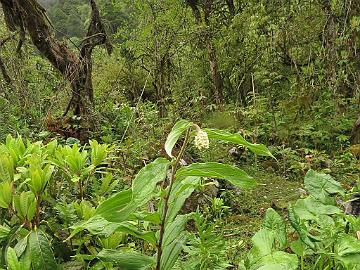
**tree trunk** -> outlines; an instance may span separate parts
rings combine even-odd
[[[192,10],[195,20],[196,24],[200,24],[202,20],[201,18],[201,14],[199,9],[198,6],[198,0],[186,0],[186,2],[190,7]]]
[[[358,144],[360,144],[360,116],[354,124],[351,134],[350,140],[353,145]]]
[[[211,77],[213,84],[214,90],[211,94],[215,99],[215,103],[220,104],[223,97],[223,80],[221,74],[219,73],[217,56],[215,47],[212,41],[212,34],[210,22],[211,13],[212,13],[213,0],[202,0],[202,7],[204,15],[204,22],[207,27],[205,35],[205,42],[206,44],[209,63]],[[197,0],[186,0],[186,3],[191,7],[195,20],[196,24],[200,25],[203,21],[201,17],[201,13],[199,7],[198,9],[199,1]],[[234,1],[228,1],[233,2]]]
[[[233,0],[226,0],[226,3],[228,7],[231,17],[234,17],[236,14],[236,10],[235,5]]]
[[[325,0],[323,3],[323,10],[328,18],[324,30],[323,40],[325,48],[326,69],[327,79],[329,88],[331,89],[335,99],[337,92],[337,54],[336,39],[338,35],[338,28],[336,15],[332,12],[331,3],[329,0]]]
[[[218,63],[217,59],[215,46],[213,44],[212,38],[212,34],[210,22],[210,19],[212,11],[213,4],[213,0],[204,0],[203,11],[204,9],[204,17],[205,23],[207,27],[206,39],[208,55],[209,62],[210,68],[211,76],[214,86],[214,94],[215,102],[216,104],[220,104],[223,97],[223,82],[221,74],[219,72],[218,67]]]
[[[22,33],[28,32],[32,42],[39,51],[42,56],[46,57],[49,61],[70,83],[72,91],[72,97],[66,110],[65,109],[64,117],[72,107],[76,115],[88,116],[93,102],[93,90],[91,73],[92,69],[91,54],[94,47],[101,44],[105,44],[110,55],[112,48],[108,40],[103,26],[100,17],[98,9],[94,0],[88,0],[92,10],[92,16],[87,35],[81,46],[79,56],[69,49],[65,44],[54,37],[45,9],[38,4],[36,0],[0,0],[5,16],[7,26],[10,31],[14,31],[18,30]],[[21,49],[21,45],[23,40],[21,35],[18,48]]]

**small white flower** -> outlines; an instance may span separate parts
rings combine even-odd
[[[209,147],[209,141],[207,133],[201,130],[198,130],[196,135],[194,141],[195,146],[200,150],[204,149],[208,149]]]

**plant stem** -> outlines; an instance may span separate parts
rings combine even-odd
[[[79,199],[82,200],[83,198],[83,186],[81,178],[78,183],[79,193]]]
[[[157,259],[156,270],[160,270],[161,259],[162,255],[162,246],[165,229],[167,214],[169,207],[169,199],[175,180],[175,175],[179,164],[184,154],[189,140],[191,128],[189,128],[186,133],[184,142],[178,155],[175,161],[172,166],[168,192],[167,193],[164,199],[164,205],[163,214],[160,226],[160,230],[159,239],[157,250]]]
[[[39,226],[40,220],[40,210],[41,200],[39,195],[37,196],[36,197],[36,209],[35,224],[37,226]]]

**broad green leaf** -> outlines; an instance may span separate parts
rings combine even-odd
[[[257,263],[258,267],[254,267],[250,269],[263,270],[297,270],[298,268],[298,259],[296,255],[280,251],[275,251],[275,252],[266,256],[262,258],[261,259],[259,263]]]
[[[163,270],[171,270],[176,262],[186,242],[186,235],[182,234],[172,242],[170,244],[163,248],[163,253],[161,258],[160,269]]]
[[[32,265],[33,269],[52,270],[57,269],[57,265],[55,260],[54,255],[51,249],[50,243],[46,236],[43,232],[39,230],[35,230],[30,233],[29,238],[29,246],[31,254]]]
[[[188,166],[183,167],[178,170],[176,174],[177,179],[184,178],[190,176],[207,177],[211,178],[224,179],[228,181],[232,184],[238,187],[243,188],[251,188],[256,186],[256,181],[244,171],[240,169],[230,165],[213,162],[209,162],[207,163],[195,163]]]
[[[226,131],[215,129],[204,129],[205,132],[207,132],[209,138],[226,142],[234,143],[243,146],[247,147],[249,150],[258,155],[274,157],[265,145],[261,144],[254,144],[247,141],[239,134],[236,134],[230,133]]]
[[[152,197],[155,188],[158,182],[165,180],[170,162],[166,159],[162,158],[157,158],[157,159],[144,167],[139,171],[132,183],[133,197],[134,202],[140,206],[146,204]]]
[[[169,157],[173,157],[172,152],[172,150],[175,145],[177,141],[180,137],[187,129],[193,125],[193,123],[186,120],[180,120],[175,124],[167,138],[166,142],[165,143],[165,150]]]
[[[258,255],[262,257],[267,255],[270,254],[273,250],[274,243],[275,239],[275,235],[271,233],[272,232],[265,228],[261,228],[251,239],[252,243],[253,243],[254,247],[253,247]]]
[[[8,154],[2,153],[0,155],[0,182],[9,182],[13,181],[14,177],[14,165],[13,160]]]
[[[360,254],[358,253],[352,253],[352,254],[341,256],[335,256],[336,258],[337,259],[341,261],[344,265],[346,270],[347,269],[356,270],[360,269]]]
[[[187,198],[192,194],[195,189],[195,187],[199,184],[200,178],[198,177],[194,177],[190,176],[183,179],[185,180],[177,181],[174,183],[172,191],[169,197],[169,209],[167,215],[167,219],[166,217],[167,222],[172,222],[176,216],[183,206],[184,203]]]
[[[265,218],[263,222],[262,227],[267,229],[269,232],[273,233],[275,237],[275,241],[279,243],[279,247],[277,247],[281,249],[285,248],[287,242],[286,235],[287,237],[286,230],[286,226],[284,221],[280,215],[279,215],[274,209],[271,208],[267,209]]]
[[[13,193],[12,183],[10,182],[2,182],[4,183],[0,183],[0,207],[5,209],[8,208],[12,201]]]
[[[113,233],[120,225],[121,224],[117,223],[110,222],[101,216],[97,215],[92,217],[89,220],[78,223],[70,227],[73,230],[69,238],[71,238],[78,233],[84,230],[88,230],[91,234],[104,236],[106,237]]]
[[[151,257],[138,253],[134,252],[130,252],[124,253],[120,251],[117,250],[103,249],[97,256],[99,259],[105,262],[109,262],[113,264],[115,266],[125,270],[134,270],[143,269],[152,265],[155,263],[155,260]]]
[[[104,218],[98,215],[97,215],[84,222],[81,222],[75,225],[70,227],[73,231],[69,237],[69,239],[76,235],[78,233],[84,230],[88,231],[93,235],[108,237],[115,232],[121,232],[132,235],[138,238],[143,239],[156,246],[156,238],[154,232],[145,231],[143,232],[137,229],[137,227],[133,225],[129,222],[123,222],[119,223],[115,222],[109,222]]]
[[[319,216],[320,215],[329,215],[340,214],[342,211],[337,207],[333,205],[326,205],[312,197],[313,196],[308,196],[308,197],[304,199],[304,203],[308,210]]]
[[[20,258],[21,269],[24,270],[30,270],[31,268],[31,264],[32,260],[31,255],[30,248],[26,248],[25,252],[24,252]],[[17,255],[19,256],[18,252]]]
[[[8,270],[22,270],[15,251],[13,248],[9,247],[7,251],[7,260]]]
[[[293,206],[293,209],[296,214],[300,219],[305,220],[316,220],[316,215],[308,210],[307,205],[306,207],[305,200],[303,199],[298,199]]]
[[[23,238],[19,239],[15,246],[14,245],[14,249],[18,257],[21,257],[25,251],[26,250],[30,250],[26,248],[28,247],[28,236],[30,235],[27,235]]]
[[[356,238],[350,235],[346,234],[343,234],[338,237],[338,241],[335,246],[336,253],[340,256],[343,256],[353,254],[360,254],[360,241]]]
[[[9,235],[10,231],[10,228],[0,225],[0,242],[2,242],[2,241],[7,239]]]
[[[307,245],[312,248],[316,247],[315,246],[313,242],[311,241],[309,237],[310,235],[308,231],[306,226],[300,218],[296,213],[293,207],[293,206],[290,205],[288,209],[289,213],[289,220],[294,229],[296,230],[299,235],[300,239]]]
[[[297,255],[303,257],[306,255],[306,248],[307,246],[300,240],[302,239],[297,239],[297,240],[291,243],[290,246],[291,250]]]
[[[309,170],[306,175],[304,181],[305,188],[310,194],[316,198],[321,199],[323,199],[322,194],[328,195],[337,194],[344,195],[345,191],[342,187],[339,182],[336,181],[329,175],[321,173],[317,173],[317,172],[313,170]]]
[[[116,231],[126,233],[141,239],[145,240],[155,246],[156,246],[157,240],[155,234],[155,232],[149,231],[140,231],[137,227],[133,225],[128,222],[124,222],[119,225],[119,226],[116,230]]]
[[[109,221],[114,221],[120,222],[126,219],[129,215],[132,212],[130,208],[126,208],[132,200],[132,190],[125,190],[115,194],[106,200],[104,201],[96,208],[95,215],[99,215],[103,217]]]
[[[144,212],[146,213],[139,212],[135,212],[137,213],[133,213],[129,218],[129,220],[134,220],[139,221],[139,220],[143,221],[147,221],[152,223],[155,224],[159,225],[161,222],[160,214],[158,212],[150,213]]]

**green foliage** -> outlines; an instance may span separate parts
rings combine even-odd
[[[187,250],[190,265],[196,250],[202,255],[201,270],[213,266],[218,268],[227,266],[224,251],[221,258],[216,258],[217,248],[205,252],[204,248],[219,240],[212,232],[215,227],[208,226],[199,214],[179,214],[185,201],[201,184],[201,178],[208,177],[224,179],[243,188],[252,188],[256,182],[244,171],[234,166],[213,162],[181,165],[180,161],[184,156],[190,140],[195,134],[191,129],[199,132],[200,128],[189,121],[180,120],[171,131],[165,144],[171,160],[158,158],[144,166],[133,179],[131,188],[121,189],[109,196],[118,186],[114,180],[109,167],[111,146],[91,140],[88,146],[79,147],[76,143],[71,146],[58,144],[56,140],[45,144],[40,142],[24,144],[21,138],[8,137],[5,145],[0,145],[0,157],[3,161],[0,195],[2,211],[6,224],[0,227],[0,241],[7,249],[7,259],[6,266],[11,269],[56,269],[71,259],[65,255],[70,254],[85,265],[97,264],[100,269],[115,267],[130,269],[142,269],[147,266],[165,270],[172,269],[179,260],[185,246],[190,243],[193,247]],[[185,229],[189,221],[194,219],[198,230],[199,241],[191,237]],[[172,150],[183,134],[185,138],[181,150],[173,157]],[[140,248],[138,241],[149,247],[145,250]],[[252,146],[243,139],[240,143]],[[148,211],[149,205],[154,205],[152,210]],[[223,243],[217,246],[224,250]],[[261,147],[269,153],[265,146]],[[134,241],[126,240],[126,236]],[[194,270],[199,266],[193,265]],[[62,246],[58,246],[61,240]]]
[[[334,180],[331,176],[310,170],[305,177],[305,187],[309,195],[303,199],[298,200],[288,208],[288,216],[292,229],[296,233],[296,237],[291,239],[288,234],[283,219],[272,209],[268,209],[262,228],[252,239],[254,245],[243,265],[244,269],[272,269],[276,267],[283,269],[298,269],[298,260],[302,269],[358,269],[359,265],[360,248],[359,241],[356,237],[357,229],[351,228],[345,220],[348,219],[338,207],[333,199],[336,194],[344,196],[345,194],[339,183]],[[294,254],[284,252],[289,246]],[[360,217],[349,217],[352,222]],[[269,258],[269,254],[273,254]]]

